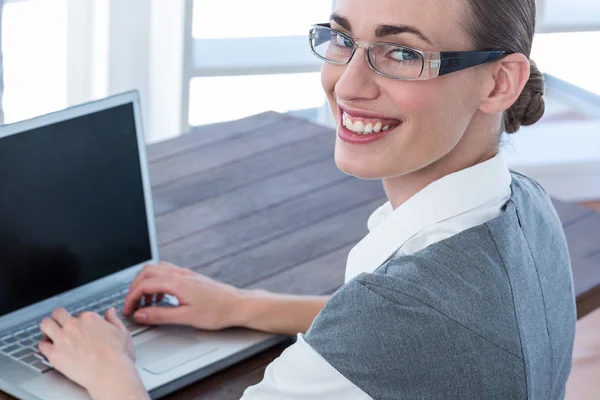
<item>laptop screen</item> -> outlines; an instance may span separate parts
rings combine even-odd
[[[0,316],[151,259],[151,248],[140,165],[133,104],[130,103],[6,137],[0,138]]]

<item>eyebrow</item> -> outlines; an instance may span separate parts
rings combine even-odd
[[[400,34],[405,33],[409,33],[413,34],[417,36],[432,46],[434,46],[433,42],[429,39],[417,28],[413,26],[407,25],[379,25],[375,32],[376,37],[380,38],[387,36]],[[351,25],[348,19],[337,14],[335,12],[330,16],[330,20],[335,22],[346,30],[351,31]]]

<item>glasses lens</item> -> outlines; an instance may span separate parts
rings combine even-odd
[[[354,46],[351,40],[345,36],[331,29],[323,27],[315,27],[311,32],[311,45],[314,52],[325,60],[337,63],[346,63],[351,58]]]
[[[400,46],[384,44],[380,44],[372,47],[369,55],[372,65],[380,72],[390,76],[402,79],[417,79],[421,74],[423,69],[424,61],[422,55],[415,51]]]

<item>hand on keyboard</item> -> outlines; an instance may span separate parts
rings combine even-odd
[[[42,334],[39,328],[41,320],[31,321],[19,328],[0,337],[0,354],[6,355],[19,362],[41,373],[45,373],[52,370],[52,366],[39,351],[38,344],[42,338]],[[81,303],[75,304],[67,309],[68,313],[75,316],[88,311],[103,315],[111,308],[116,308],[118,317],[123,320],[124,325],[133,336],[152,328],[150,326],[137,324],[129,318],[123,317],[121,312],[128,289],[122,290],[110,293],[101,298],[93,300],[88,300]]]
[[[239,326],[236,313],[238,309],[237,305],[244,295],[242,290],[216,281],[188,269],[162,262],[157,265],[146,265],[131,284],[129,293],[125,300],[123,314],[127,316],[133,313],[136,323],[157,325],[164,324],[176,324],[193,326],[199,329],[217,330],[233,326]],[[173,295],[179,300],[179,307],[147,307],[137,310],[142,299],[156,295],[161,296],[165,294]]]
[[[139,377],[133,361],[135,357],[130,333],[117,315],[116,311],[112,308],[108,310],[104,319],[94,312],[84,312],[75,317],[71,316],[65,309],[59,308],[53,312],[51,317],[43,320],[40,327],[45,336],[39,344],[40,351],[56,369],[75,382],[87,389],[93,399],[101,399],[116,398],[127,394],[136,399],[147,399],[147,395]]]

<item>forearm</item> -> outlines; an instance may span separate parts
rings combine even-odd
[[[299,333],[305,333],[309,328],[315,318],[328,300],[328,296],[300,296],[275,294],[264,291],[246,291],[242,297],[233,319],[236,325],[272,333],[291,335]]]
[[[115,399],[130,400],[151,400],[147,392],[141,387],[140,389],[137,385],[133,385],[128,387],[121,391],[114,393],[113,394],[111,390],[107,391],[95,392],[89,392],[93,400],[111,400]]]
[[[130,400],[149,400],[150,398],[140,378],[134,365],[132,364],[122,368],[117,367],[113,369],[119,373],[115,376],[105,376],[104,379],[98,379],[94,381],[94,384],[87,388],[89,393],[93,400],[111,400],[115,399]]]

